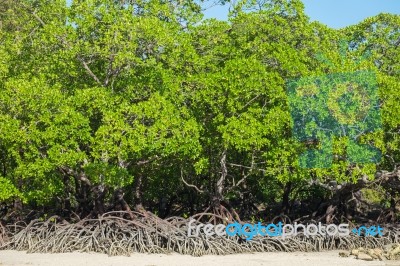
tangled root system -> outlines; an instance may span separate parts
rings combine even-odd
[[[344,237],[319,236],[307,237],[301,234],[283,239],[276,237],[255,237],[250,241],[243,240],[239,237],[222,237],[216,236],[208,237],[203,234],[195,237],[187,237],[187,227],[189,220],[179,217],[172,217],[164,220],[150,213],[134,213],[135,219],[126,219],[126,213],[120,212],[112,212],[95,219],[83,219],[76,223],[70,223],[57,216],[53,216],[46,221],[34,220],[27,224],[17,224],[4,227],[0,225],[0,248],[20,250],[31,252],[52,253],[77,252],[97,252],[107,254],[111,256],[120,255],[129,255],[133,252],[148,253],[169,253],[174,252],[196,256],[211,254],[222,255],[249,252],[263,252],[282,251],[287,252],[302,251],[306,252],[339,249],[350,249],[359,247],[372,248],[381,248],[385,245],[399,242],[397,228],[385,229],[386,233],[381,237],[362,237],[353,235]]]

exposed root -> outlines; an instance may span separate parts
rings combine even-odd
[[[111,256],[118,255],[129,255],[133,252],[150,253],[167,253],[174,252],[196,256],[211,254],[221,255],[248,252],[283,251],[287,252],[300,251],[316,251],[338,249],[350,249],[359,247],[370,248],[381,248],[385,245],[399,241],[397,229],[391,228],[384,237],[360,237],[356,236],[340,237],[326,237],[322,236],[308,237],[300,234],[295,237],[289,237],[284,239],[275,237],[256,237],[251,241],[244,241],[239,237],[220,237],[216,236],[208,237],[203,234],[195,237],[188,237],[187,230],[188,219],[184,219],[180,217],[173,217],[163,220],[151,213],[144,214],[137,212],[132,212],[137,219],[131,220],[124,218],[124,212],[110,212],[97,219],[83,219],[76,223],[70,223],[56,216],[51,217],[46,221],[34,220],[27,225],[19,224],[3,227],[3,232],[7,231],[6,237],[2,236],[1,249],[9,249],[24,250],[30,252],[40,252],[57,253],[78,251],[83,252],[94,252],[105,253]],[[204,213],[197,216],[206,215],[212,215]]]
[[[0,246],[3,246],[4,245],[9,241],[7,231],[5,227],[0,223]]]

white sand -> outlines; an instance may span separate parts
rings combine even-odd
[[[369,266],[400,265],[400,262],[392,262],[374,261],[370,262],[357,260],[352,257],[342,258],[338,256],[338,251],[334,251],[314,253],[303,253],[299,252],[293,253],[267,253],[239,254],[224,256],[210,256],[194,257],[185,255],[173,254],[169,255],[153,254],[133,254],[129,257],[122,256],[114,257],[109,257],[103,254],[74,253],[52,254],[28,254],[24,252],[7,250],[5,251],[0,251],[0,265],[35,265],[62,266],[66,265],[77,266],[121,265],[140,266],[175,266],[179,265],[192,266],[229,266],[238,265],[253,266],[258,265],[291,266]]]

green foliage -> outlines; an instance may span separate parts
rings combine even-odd
[[[23,198],[22,194],[18,191],[18,189],[14,186],[10,180],[3,177],[0,177],[0,189],[1,187],[0,194],[0,200],[3,201],[4,201],[17,197]]]
[[[362,190],[362,194],[364,199],[368,202],[374,204],[381,204],[385,202],[386,200],[384,191],[381,190],[383,189],[375,188],[367,188]]]
[[[73,1],[69,7],[64,0],[13,1],[0,0],[0,147],[0,202],[19,198],[34,207],[39,205],[57,208],[71,208],[85,215],[102,204],[112,208],[117,205],[116,196],[120,191],[131,206],[141,199],[153,207],[162,198],[169,202],[200,208],[215,198],[239,202],[252,201],[279,201],[287,184],[295,183],[294,188],[305,187],[310,190],[298,194],[300,198],[324,193],[306,186],[310,180],[352,182],[367,175],[371,180],[378,169],[393,169],[400,159],[399,144],[400,111],[397,106],[400,99],[399,52],[399,16],[383,14],[342,30],[334,30],[316,22],[310,22],[300,0],[239,1],[234,5],[228,21],[203,20],[198,1],[123,1],[105,0]],[[357,144],[372,144],[382,152],[383,161],[361,161],[358,157],[372,151],[357,149],[349,135],[337,133],[330,141],[332,164],[330,168],[304,169],[298,159],[309,147],[293,134],[293,114],[290,109],[291,95],[301,95],[294,103],[297,116],[311,108],[322,117],[353,125],[360,112],[367,113],[361,105],[348,106],[346,115],[332,117],[327,110],[322,110],[318,101],[304,100],[307,95],[331,93],[327,106],[342,115],[346,81],[361,84],[360,80],[376,88],[380,100],[381,122],[376,128],[371,121],[360,122],[350,135],[359,137]],[[329,86],[313,86],[316,77],[333,77],[330,81],[339,79],[337,90],[329,90]],[[318,124],[310,122],[301,129],[313,135]],[[364,95],[355,88],[352,98],[362,101]],[[292,79],[297,81],[290,94],[286,88]],[[353,75],[354,80],[345,73],[368,73],[372,75]],[[342,158],[350,153],[351,163]],[[359,127],[365,134],[358,136]]]

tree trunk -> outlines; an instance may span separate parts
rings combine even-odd
[[[134,191],[133,191],[135,206],[135,210],[139,212],[143,212],[144,210],[142,196],[142,192],[143,174],[141,173],[135,178],[134,183]]]
[[[292,183],[290,180],[289,182],[285,184],[284,189],[282,200],[282,214],[288,214],[290,210],[290,194],[292,190]]]
[[[213,199],[214,202],[213,203],[217,205],[215,206],[219,206],[221,202],[224,198],[223,193],[224,189],[224,185],[227,174],[226,159],[226,149],[225,149],[222,154],[220,162],[221,175],[217,182],[215,190],[215,195]]]
[[[104,214],[105,210],[104,201],[106,193],[106,189],[104,185],[100,184],[101,185],[94,186],[92,192],[93,190],[94,204],[94,208],[93,212],[95,216],[98,216]]]
[[[120,189],[116,189],[114,193],[114,205],[113,209],[116,210],[120,210],[125,211],[129,213],[129,218],[133,220],[134,219],[134,215],[133,215],[131,210],[124,198],[124,194],[123,190],[119,188]],[[117,207],[118,205],[118,209]]]

